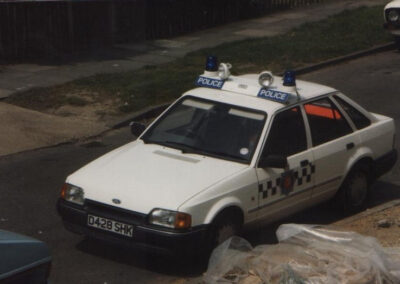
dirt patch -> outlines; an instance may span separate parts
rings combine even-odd
[[[60,106],[43,110],[43,112],[54,115],[65,117],[72,117],[83,120],[87,121],[98,122],[102,122],[106,121],[110,117],[116,117],[121,114],[117,109],[116,105],[118,105],[119,101],[118,99],[105,99],[95,94],[81,93],[74,93],[66,95],[66,99],[67,104]]]
[[[340,228],[345,230],[352,231],[362,234],[366,236],[370,236],[378,239],[381,244],[385,247],[400,247],[400,205],[390,208],[365,216],[346,224],[339,224]]]
[[[32,149],[44,147],[75,140],[84,137],[88,137],[102,132],[108,129],[104,123],[85,120],[74,117],[61,117],[30,110],[7,104],[0,103],[0,119],[2,122],[0,125],[0,133],[7,133],[0,140],[0,155],[6,155]]]

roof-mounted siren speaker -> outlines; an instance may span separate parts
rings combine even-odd
[[[218,70],[218,75],[222,80],[226,80],[231,75],[230,70],[232,67],[233,66],[229,63],[220,63]]]
[[[269,88],[273,84],[274,80],[274,78],[273,74],[269,71],[262,71],[259,76],[258,81],[261,86],[265,88]]]
[[[205,68],[204,75],[210,77],[214,77],[218,76],[218,59],[216,56],[210,55],[211,56],[207,56],[206,64]]]

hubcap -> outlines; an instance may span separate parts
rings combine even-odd
[[[218,231],[217,243],[220,244],[228,239],[234,235],[235,235],[235,231],[233,226],[231,225],[224,225],[220,227]]]

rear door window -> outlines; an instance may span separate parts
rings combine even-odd
[[[305,104],[304,107],[309,123],[311,131],[313,146],[317,146],[345,135],[352,133],[352,129],[344,117],[330,99],[324,98],[325,99],[320,99],[310,103]]]
[[[340,105],[349,116],[353,122],[357,129],[362,129],[370,125],[371,121],[364,115],[354,107],[339,97],[338,96],[334,96],[334,98]]]

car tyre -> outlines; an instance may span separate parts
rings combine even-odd
[[[363,164],[359,164],[354,167],[347,176],[343,182],[338,192],[335,202],[344,214],[346,215],[358,212],[365,209],[366,203],[368,199],[370,191],[369,167]]]
[[[185,259],[190,262],[191,265],[198,266],[204,266],[204,264],[206,269],[210,257],[214,249],[219,245],[231,237],[235,235],[240,235],[242,224],[241,218],[239,218],[236,211],[227,210],[219,214],[210,225],[210,229],[205,240],[204,246],[200,246],[198,250],[193,251]]]
[[[216,247],[231,237],[235,235],[240,235],[242,225],[237,216],[230,211],[227,211],[216,218],[213,223],[213,230],[212,247],[214,248]]]
[[[399,50],[400,52],[400,36],[395,36],[395,43],[397,50]]]

